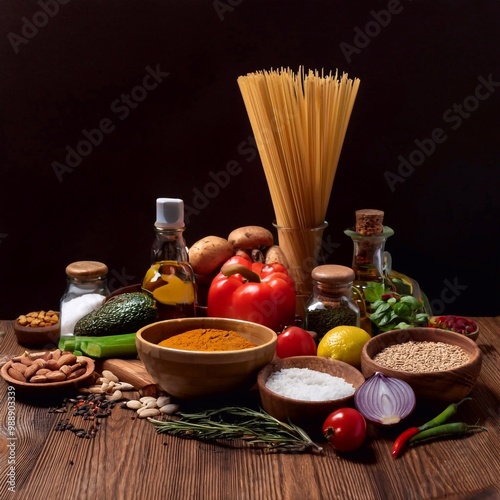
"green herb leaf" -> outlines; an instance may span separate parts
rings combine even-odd
[[[400,318],[401,318],[405,319],[410,317],[411,313],[411,309],[406,303],[402,302],[397,302],[399,303],[395,304],[393,309],[395,314]]]
[[[418,311],[421,307],[421,303],[414,297],[410,295],[405,295],[401,297],[400,301],[408,305],[413,311]]]
[[[263,448],[267,451],[276,452],[300,452],[313,450],[322,451],[321,447],[314,443],[304,430],[292,423],[283,423],[262,410],[258,411],[243,407],[225,407],[219,409],[203,411],[199,413],[180,413],[180,419],[171,419],[164,421],[147,418],[156,427],[158,433],[165,433],[187,439],[197,439],[201,441],[234,440],[240,440],[252,446]]]
[[[383,283],[369,283],[364,292],[365,300],[371,303],[376,301],[380,299],[382,295],[385,291],[385,287]]]

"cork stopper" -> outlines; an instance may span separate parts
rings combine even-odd
[[[94,261],[78,261],[70,264],[66,267],[66,272],[67,276],[81,280],[90,280],[99,278],[105,276],[108,272],[108,267],[104,264],[100,262]]]
[[[383,224],[384,212],[379,210],[371,209],[364,209],[362,210],[357,210],[355,213],[356,217],[356,221],[355,232],[360,234],[367,235],[373,235],[383,233],[384,229]]]
[[[315,267],[312,271],[311,276],[314,281],[329,284],[346,285],[354,281],[355,276],[354,271],[349,267],[338,265],[322,265]]]

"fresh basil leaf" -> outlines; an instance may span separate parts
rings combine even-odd
[[[413,326],[409,324],[404,322],[401,322],[397,324],[394,329],[403,329],[410,328]]]
[[[364,292],[365,300],[369,302],[375,302],[380,299],[385,290],[383,283],[369,283]]]
[[[425,313],[419,313],[415,315],[415,321],[418,322],[427,323],[429,318],[429,316]]]
[[[411,314],[411,309],[408,305],[403,302],[397,302],[399,303],[395,304],[393,309],[395,314],[399,317],[405,319],[409,318]]]
[[[381,303],[374,309],[376,313],[383,312],[384,312],[390,309],[391,309],[391,305],[386,302],[382,301],[376,301]],[[376,304],[375,302],[374,305]]]
[[[389,317],[390,315],[389,311],[385,310],[378,310],[371,314],[370,315],[370,319],[374,322],[376,323],[382,320],[385,316]]]
[[[412,310],[416,311],[420,309],[421,307],[421,303],[414,297],[410,295],[405,295],[400,298],[400,302],[406,303]]]
[[[378,300],[371,304],[371,310],[374,311],[378,309],[381,305],[386,304],[385,300],[379,299]]]
[[[391,310],[391,314],[386,314],[378,321],[378,325],[381,326],[387,325],[388,324],[393,321],[392,315],[393,315],[392,311]]]

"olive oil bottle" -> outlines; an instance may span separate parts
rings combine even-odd
[[[184,218],[184,204],[181,199],[173,198],[157,198],[156,203],[155,237],[151,251],[151,266],[145,275],[142,284],[142,289],[146,292],[151,294],[156,301],[158,312],[158,316],[160,320],[188,317],[194,317],[196,313],[196,290],[193,271],[188,258],[188,251],[183,234],[185,229]]]

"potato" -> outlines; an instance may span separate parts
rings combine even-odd
[[[271,247],[274,243],[274,239],[272,233],[268,230],[259,226],[245,226],[234,230],[228,235],[228,240],[235,250],[242,249],[252,249],[264,247]]]
[[[189,261],[195,273],[201,275],[209,275],[218,270],[224,262],[230,258],[234,253],[233,247],[226,239],[216,236],[207,236],[196,242],[189,248]]]
[[[278,263],[282,265],[288,269],[289,265],[286,257],[282,249],[278,245],[274,245],[269,247],[265,255],[265,263],[267,264]]]

